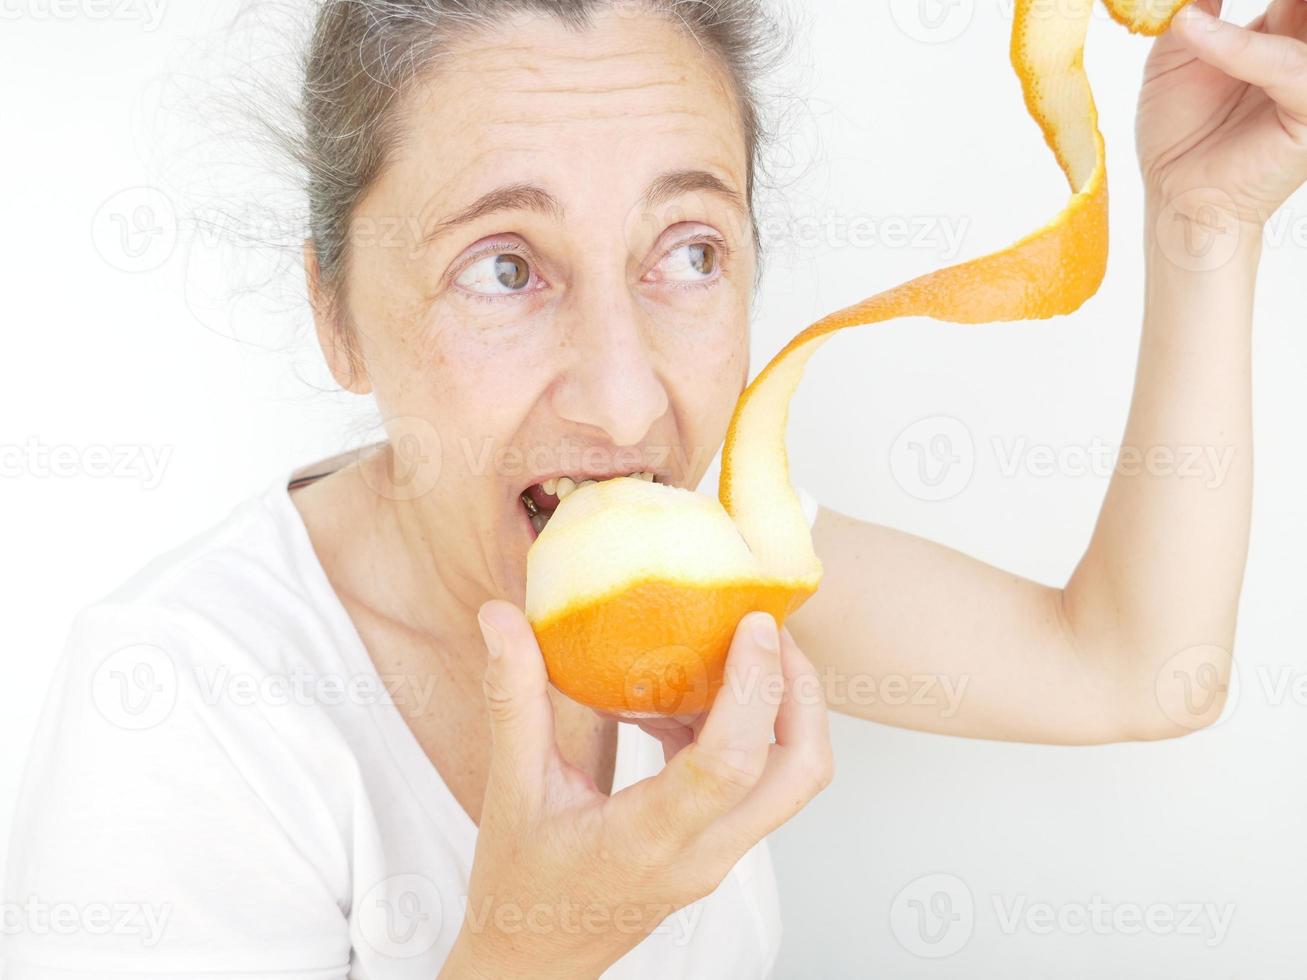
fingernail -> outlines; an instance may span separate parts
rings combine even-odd
[[[779,653],[779,638],[774,619],[768,614],[761,614],[756,616],[751,626],[752,635],[758,646],[770,653]]]
[[[489,659],[494,660],[502,656],[505,645],[504,635],[478,613],[478,621],[486,643]]]

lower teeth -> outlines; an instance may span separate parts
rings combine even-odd
[[[537,534],[541,533],[545,526],[548,522],[550,515],[538,511],[537,513],[530,515],[530,521]]]

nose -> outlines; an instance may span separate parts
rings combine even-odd
[[[573,302],[564,315],[569,319],[563,325],[570,354],[567,373],[555,390],[554,407],[559,416],[572,422],[600,429],[615,446],[632,446],[643,440],[655,422],[666,413],[669,403],[667,392],[659,376],[649,340],[650,323],[623,281],[591,281],[574,289]]]

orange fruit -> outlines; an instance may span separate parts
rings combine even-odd
[[[1009,54],[1028,107],[1068,181],[1072,198],[1048,224],[999,251],[929,273],[826,316],[799,333],[777,354],[739,398],[725,441],[717,502],[695,492],[623,477],[576,489],[563,501],[528,552],[526,615],[537,637],[553,684],[578,702],[625,717],[698,713],[707,707],[722,685],[724,661],[737,623],[747,612],[762,609],[782,622],[819,587],[822,571],[800,503],[789,481],[785,437],[789,404],[809,358],[835,331],[912,315],[963,323],[1042,319],[1073,312],[1099,289],[1107,263],[1108,227],[1105,150],[1082,54],[1093,0],[1017,0]],[[1104,0],[1113,18],[1134,32],[1158,35],[1189,0]]]

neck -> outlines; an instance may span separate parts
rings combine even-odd
[[[386,650],[414,651],[394,655],[411,669],[479,678],[484,666],[484,643],[475,619],[480,604],[492,596],[485,577],[472,578],[453,561],[440,561],[437,556],[457,553],[454,542],[442,540],[441,529],[419,502],[376,492],[388,463],[385,450],[361,460],[297,492],[294,496],[326,574],[376,658],[392,656]],[[379,669],[399,667],[399,663],[378,664]]]

